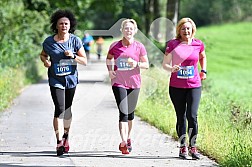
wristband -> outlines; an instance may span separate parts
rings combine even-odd
[[[135,67],[139,67],[140,66],[140,62],[137,62],[137,66]]]
[[[202,70],[200,71],[204,73],[207,74],[207,71],[205,70]]]

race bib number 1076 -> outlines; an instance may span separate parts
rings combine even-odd
[[[69,65],[59,64],[54,64],[54,70],[56,75],[59,76],[65,76],[71,74],[72,68],[71,67],[73,66]]]

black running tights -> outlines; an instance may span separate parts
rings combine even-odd
[[[201,96],[201,87],[195,88],[185,88],[187,89],[181,88],[177,88],[169,86],[169,94],[172,102],[174,106],[177,118],[176,129],[180,144],[183,146],[185,145],[186,133],[186,119],[188,122],[188,130],[189,142],[189,146],[194,146],[196,143],[197,136],[198,132],[198,128],[197,115],[199,104]]]
[[[61,117],[67,120],[68,120],[72,118],[72,114],[71,109],[73,98],[75,93],[76,87],[69,89],[62,89],[54,87],[50,87],[51,95],[52,98],[54,103],[55,109],[54,117],[58,118]]]
[[[128,120],[133,120],[134,118],[134,111],[136,107],[140,90],[139,88],[135,89],[127,89],[119,87],[113,86],[112,87],[112,88],[116,101],[119,111],[119,122],[128,122]]]

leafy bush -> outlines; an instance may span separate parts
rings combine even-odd
[[[46,28],[44,27],[48,26],[48,17],[45,11],[39,11],[25,9],[23,2],[19,0],[10,1],[1,0],[0,12],[0,16],[2,19],[2,24],[0,24],[0,30],[1,35],[0,42],[0,61],[1,75],[0,86],[1,102],[0,111],[9,105],[8,104],[17,94],[19,89],[26,83],[36,82],[40,77],[37,68],[37,63],[39,59],[39,54],[41,50],[41,42]]]

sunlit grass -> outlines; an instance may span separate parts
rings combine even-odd
[[[22,78],[24,78],[24,73],[22,73],[22,71],[9,68],[5,68],[0,71],[1,78],[0,83],[0,111],[4,110],[5,109],[10,106],[12,100],[20,93],[20,89],[24,86],[24,80],[19,79]]]

